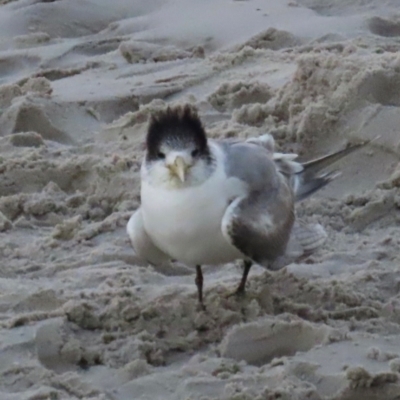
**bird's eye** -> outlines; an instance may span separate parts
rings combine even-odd
[[[158,152],[157,155],[158,158],[161,159],[165,159],[165,154],[162,152]]]
[[[192,157],[195,157],[199,155],[199,150],[197,149],[193,150],[191,153]]]

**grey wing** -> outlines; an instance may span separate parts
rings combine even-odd
[[[326,168],[355,151],[364,147],[378,138],[360,143],[353,144],[341,150],[332,152],[316,159],[301,163],[296,161],[297,154],[285,154],[275,152],[275,145],[274,138],[269,133],[261,136],[248,139],[244,142],[241,142],[242,145],[253,145],[263,149],[274,162],[279,172],[285,176],[295,194],[296,201],[300,201],[308,197],[328,184],[341,174],[334,170],[323,172]],[[238,142],[229,143],[227,140],[221,140],[222,146],[228,149],[234,149]]]
[[[147,233],[144,226],[143,221],[141,209],[139,208],[131,217],[128,222],[127,227],[127,232],[130,238],[132,246],[134,250],[136,255],[142,260],[154,265],[161,265],[170,262],[170,258],[155,245]]]
[[[251,137],[245,140],[237,138],[227,138],[219,139],[218,142],[230,146],[238,144],[242,144],[245,143],[259,146],[263,148],[268,151],[272,155],[275,150],[275,142],[273,136],[268,133],[263,135],[255,137]]]
[[[247,257],[261,264],[273,262],[277,258],[285,253],[287,244],[289,240],[294,220],[294,201],[293,196],[288,187],[283,182],[282,187],[278,187],[272,192],[252,192],[246,197],[237,199],[230,205],[226,211],[222,221],[222,231],[227,240],[238,249]]]
[[[280,269],[304,256],[312,254],[315,251],[325,243],[327,239],[327,234],[323,227],[319,224],[307,224],[297,218],[292,229],[291,235],[289,239],[285,254],[279,257],[273,262],[268,265],[269,269],[274,270]]]
[[[221,228],[227,240],[237,248],[246,256],[260,263],[269,263],[284,254],[291,234],[294,221],[294,202],[304,199],[323,187],[339,175],[334,171],[323,173],[321,171],[338,160],[369,143],[357,144],[305,163],[301,163],[294,161],[297,155],[276,153],[274,147],[274,140],[271,135],[267,134],[259,137],[240,142],[230,142],[222,140],[218,142],[225,154],[225,169],[228,177],[235,177],[246,183],[248,188],[247,196],[235,199],[228,207],[224,215]],[[324,240],[324,236],[302,235],[301,241],[302,247],[313,246]]]
[[[289,239],[294,220],[294,194],[287,179],[278,171],[270,153],[260,146],[247,142],[229,145],[223,144],[226,157],[226,172],[229,177],[235,177],[245,182],[248,188],[247,195],[236,199],[228,206],[223,218],[221,228],[226,239],[247,257],[259,263],[269,263],[284,253]]]

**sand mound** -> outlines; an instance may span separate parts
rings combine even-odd
[[[268,363],[274,358],[278,357],[291,356],[300,351],[308,351],[313,347],[327,340],[329,329],[323,326],[314,326],[303,321],[292,322],[278,321],[275,319],[269,319],[265,320],[259,320],[255,323],[250,323],[242,325],[236,326],[227,335],[221,345],[221,352],[222,356],[238,360],[245,360],[248,364],[261,365]]]
[[[374,17],[368,20],[368,26],[372,33],[382,36],[387,37],[391,37],[400,36],[400,21],[392,20],[379,17]]]
[[[272,96],[272,90],[268,85],[262,84],[256,82],[252,83],[247,83],[238,81],[240,82],[228,83],[222,84],[217,90],[208,97],[208,101],[219,111],[232,110],[239,107],[244,104],[259,103],[266,103]]]

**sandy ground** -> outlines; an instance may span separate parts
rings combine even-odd
[[[0,400],[92,399],[109,400],[249,400],[274,399],[387,400],[400,398],[400,188],[400,6],[398,0],[286,0],[211,1],[189,0],[64,0],[54,1],[20,0],[0,2],[0,23]],[[247,297],[240,300],[226,296],[239,281],[241,269],[235,264],[205,268],[206,313],[197,311],[194,272],[181,265],[158,269],[141,264],[135,257],[125,233],[125,224],[139,201],[139,172],[148,113],[170,102],[191,102],[198,107],[211,137],[250,137],[271,131],[282,151],[296,151],[305,159],[343,146],[348,142],[380,136],[378,140],[340,163],[343,175],[316,196],[298,205],[297,214],[306,221],[324,225],[329,238],[317,252],[274,272],[255,267],[249,280]]]

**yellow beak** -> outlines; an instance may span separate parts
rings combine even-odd
[[[186,168],[186,165],[182,157],[178,156],[177,156],[174,161],[172,165],[169,166],[169,169],[177,176],[178,176],[182,183],[183,182],[185,181]]]

